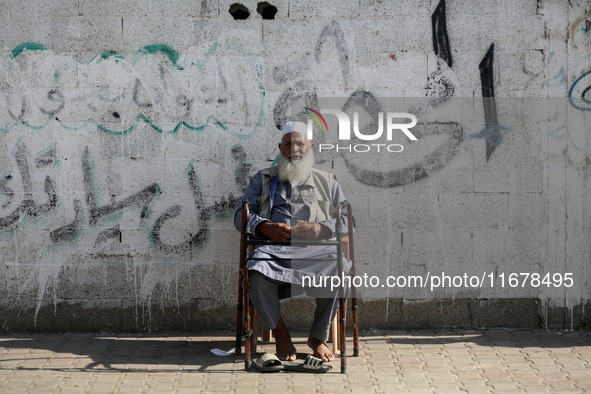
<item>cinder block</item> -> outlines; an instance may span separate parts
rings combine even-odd
[[[148,305],[138,310],[138,319],[133,320],[124,315],[123,326],[125,331],[135,328],[140,331],[157,331],[186,330],[190,330],[191,312],[190,305],[179,306],[174,303],[155,303],[152,305]]]
[[[441,194],[439,197],[439,212],[447,226],[452,229],[457,230],[486,229],[497,229],[499,230],[508,229],[509,224],[508,205],[508,196],[501,194]]]
[[[506,299],[494,300],[473,300],[471,305],[472,319],[472,327],[476,328],[485,327],[510,327],[533,328],[540,328],[542,323],[541,318],[538,313],[538,307],[539,301],[535,299]]]
[[[18,266],[22,265],[27,266],[30,264],[45,262],[49,262],[49,253],[44,247],[50,243],[49,231],[45,230],[28,229],[28,220],[26,217],[25,220],[20,223],[19,230],[14,235],[16,253]]]
[[[372,18],[394,17],[403,15],[411,18],[417,15],[429,15],[431,14],[429,1],[421,0],[417,1],[399,0],[387,2],[383,2],[374,0],[361,0],[359,7],[359,13],[361,17]]]
[[[141,278],[134,277],[135,272],[128,264],[125,256],[114,256],[114,257],[102,259],[105,266],[105,273],[106,275],[103,289],[102,298],[113,300],[124,300],[133,299],[138,295],[138,291],[136,285]]]
[[[511,226],[511,230],[525,230],[529,229],[535,231],[540,230],[545,223],[545,201],[542,195],[517,194],[510,197],[510,202],[511,218],[512,222]]]
[[[439,328],[443,326],[441,306],[441,301],[435,300],[431,300],[427,301],[423,300],[417,300],[417,301],[405,299],[402,307],[403,309],[404,329],[409,330],[419,330]]]
[[[95,301],[104,300],[105,298],[104,294],[105,288],[108,284],[107,279],[107,269],[106,265],[99,261],[94,263],[88,262],[84,265],[80,265],[76,271],[78,288],[76,299],[81,301],[91,303]]]
[[[74,264],[62,264],[60,265],[56,265],[51,267],[46,274],[50,274],[45,292],[45,299],[50,302],[53,301],[54,305],[59,300],[65,300],[71,302],[77,299],[78,294],[77,290],[78,286],[76,271],[77,273],[78,266]]]
[[[236,302],[229,304],[225,302],[220,302],[219,298],[195,298],[191,305],[191,330],[201,330],[222,327],[226,329],[235,329],[236,325]]]
[[[298,331],[309,332],[313,319],[315,307],[315,302],[313,298],[309,297],[304,297],[300,298],[291,298],[287,299],[281,303],[282,312],[282,316],[285,316],[285,323],[291,330]]]
[[[121,141],[122,147],[121,155],[125,159],[126,163],[147,163],[147,167],[151,168],[152,181],[160,177],[160,171],[158,165],[160,162],[162,154],[162,146],[163,140],[161,135],[148,124],[139,122],[134,130],[130,133],[124,136],[119,137]],[[126,181],[136,176],[134,173],[133,176],[126,177]],[[144,172],[139,174],[143,179]],[[131,174],[131,172],[124,172],[124,174]]]
[[[397,61],[392,65],[396,73],[396,77],[393,84],[395,89],[404,89],[404,97],[425,97],[425,81],[428,76],[427,66],[428,58],[426,54],[413,52],[415,53],[396,53]],[[416,91],[416,94],[410,94],[412,90]],[[404,142],[408,142],[405,138]]]
[[[474,32],[476,27],[476,18],[474,15],[467,13],[452,13],[448,10],[446,10],[446,22],[447,30],[450,41],[450,47],[453,52],[452,56],[457,52],[459,53],[468,51],[481,49],[485,51],[487,50],[490,43],[483,48],[473,47],[471,44],[472,32]]]
[[[471,324],[471,316],[470,309],[472,299],[456,298],[450,299],[443,299],[441,304],[442,308],[442,312],[443,328],[470,328]]]
[[[116,300],[110,301],[97,301],[90,303],[59,302],[53,311],[53,316],[51,332],[70,332],[74,331],[87,332],[122,332],[124,328],[122,322],[125,317],[131,318],[130,314],[124,315],[124,311],[121,308],[121,302]]]
[[[350,202],[352,199],[359,200],[359,204],[353,205],[353,212],[360,222],[358,225],[363,224],[366,229],[386,229],[395,226],[396,219],[401,209],[396,209],[397,205],[392,202],[392,195],[403,201],[403,197],[408,194],[400,194],[401,188],[393,189],[377,189],[376,193],[369,195],[358,195],[354,194],[351,198],[347,197]],[[368,191],[364,188],[358,187],[359,191]],[[360,201],[365,200],[365,205]]]
[[[219,299],[220,302],[228,300],[232,301],[237,298],[238,278],[237,271],[232,271],[228,268],[221,269],[217,264],[202,264],[193,266],[190,270],[191,285],[189,294],[192,299]]]
[[[121,18],[114,17],[96,18],[85,18],[81,17],[61,18],[53,18],[52,25],[52,49],[57,52],[72,52],[81,54],[87,52],[94,53],[95,56],[108,51],[120,52],[122,45],[122,27]]]
[[[495,47],[501,50],[526,49],[544,49],[544,38],[545,26],[544,21],[541,16],[534,14],[522,14],[523,18],[513,17],[504,17],[501,21],[500,27],[505,34],[501,35],[499,42]],[[518,14],[504,14],[505,16]]]
[[[352,284],[356,287],[357,297],[366,300],[375,301],[393,298],[404,297],[407,293],[404,288],[396,287],[395,278],[401,274],[400,256],[392,253],[393,257],[379,258],[369,262],[356,257],[356,270],[355,275],[352,279]],[[364,257],[356,251],[356,256]]]
[[[439,245],[437,234],[433,232],[419,231],[403,231],[400,242],[401,244],[403,264],[406,267],[425,267],[425,269],[429,269],[434,266],[436,266],[440,258],[440,248],[435,245]]]
[[[541,50],[528,50],[530,51],[512,52],[507,51],[499,54],[500,60],[504,66],[500,75],[501,79],[500,84],[506,87],[513,87],[519,90],[524,89],[529,86],[538,86],[542,85],[547,77],[544,71],[544,52]]]
[[[501,272],[513,271],[518,268],[525,270],[526,268],[539,267],[540,263],[539,256],[539,251],[542,244],[539,239],[539,233],[533,233],[530,231],[473,231],[474,261],[484,266],[495,267]]]
[[[21,305],[13,304],[9,307],[2,307],[3,325],[2,330],[11,331],[43,332],[52,332],[52,318],[54,310],[54,305],[43,305],[37,310],[35,306],[31,307],[24,307]]]
[[[290,8],[289,15],[290,19],[324,18],[335,19],[352,19],[358,17],[360,12],[359,6],[359,2],[355,0],[347,0],[340,2],[338,7],[334,7],[331,3],[318,2],[307,0],[305,1],[299,1],[294,3],[290,3]]]
[[[585,302],[584,304],[583,302],[584,307],[583,309],[585,312],[582,317],[581,328],[586,328],[591,327],[591,314],[588,312],[586,312],[590,310],[588,308],[590,303],[591,302]]]
[[[458,160],[454,160],[447,166],[436,173],[426,182],[417,183],[417,187],[420,183],[425,188],[430,187],[433,183],[438,184],[441,191],[441,193],[471,193],[473,190],[473,179],[474,175],[473,162],[466,160],[462,160],[458,158]]]
[[[501,30],[505,22],[506,15],[474,15],[474,25],[475,29],[471,35],[466,31],[462,31],[464,44],[475,48],[487,50],[491,44],[495,44],[496,55],[499,55],[499,52],[506,49],[506,46],[499,43],[505,37],[497,39],[492,37],[492,32],[503,32],[505,36],[512,33]],[[495,71],[505,70],[499,66],[504,63],[499,62],[495,64]],[[452,29],[450,26],[450,22],[448,22],[448,28]],[[470,35],[465,35],[467,33]]]
[[[358,227],[354,238],[356,263],[363,265],[366,264],[368,269],[376,270],[389,269],[398,269],[401,265],[403,260],[402,249],[402,239],[400,231],[385,231],[381,229],[363,229]]]
[[[264,54],[271,53],[277,54],[282,53],[292,56],[299,54],[304,54],[314,50],[316,41],[325,27],[330,23],[328,20],[278,20],[273,23],[267,23],[263,24],[263,40]],[[310,37],[315,38],[310,42]]]
[[[283,24],[284,20],[277,20],[272,23],[266,24],[263,20],[256,18],[250,18],[246,20],[229,21],[220,19],[213,20],[197,21],[196,26],[198,34],[203,38],[196,42],[197,47],[202,48],[204,42],[208,47],[215,44],[216,53],[220,53],[236,55],[245,55],[249,54],[260,55],[266,47],[263,46],[265,37],[265,29],[276,24]],[[222,16],[225,12],[220,9]]]
[[[155,251],[152,239],[152,227],[145,226],[147,228],[135,229],[121,229],[122,244],[127,256],[129,257],[128,264],[134,264],[136,263],[142,265],[153,259],[158,261],[160,257]]]
[[[192,255],[195,259],[204,263],[217,265],[219,269],[225,269],[237,270],[239,263],[239,245],[240,233],[234,229],[234,226],[230,219],[223,222],[225,229],[214,228],[222,226],[214,226],[214,221],[209,226],[209,237],[200,247],[196,246],[192,249]],[[232,276],[232,274],[225,272],[225,274]]]
[[[363,20],[355,19],[344,21],[339,25],[345,33],[346,43],[347,47],[356,48],[358,54],[371,53],[399,53],[403,52],[407,49],[405,45],[404,16],[395,16],[388,18],[373,19],[371,22],[371,28],[368,28],[367,22]]]
[[[149,12],[150,16],[155,17],[180,18],[216,18],[218,15],[218,1],[210,2],[203,2],[199,3],[185,2],[181,0],[175,0],[168,2],[150,2]]]
[[[21,69],[15,73],[14,78],[18,80],[14,82],[18,85],[18,91],[11,93],[11,101],[15,103],[10,106],[8,114],[12,113],[11,120],[6,122],[6,127],[10,127],[18,121],[23,120],[27,122],[27,128],[33,128],[42,129],[48,123],[48,115],[42,113],[42,111],[37,108],[27,108],[26,103],[29,100],[33,100],[41,95],[40,90],[44,91],[44,89],[39,89],[30,86],[36,83],[31,79],[25,82],[30,76],[29,71]],[[32,55],[25,54],[21,58],[23,59],[27,58]],[[23,106],[23,101],[26,105]]]
[[[515,157],[514,148],[509,148],[509,150],[504,152],[499,152],[501,157],[496,157],[485,164],[477,166],[474,175],[475,182],[474,189],[477,192],[513,192],[536,193],[542,192],[543,184],[543,168],[542,164],[538,158],[529,158]],[[513,156],[512,163],[508,161],[508,156]],[[491,155],[495,155],[496,151]]]
[[[465,271],[470,268],[474,263],[472,236],[471,232],[456,231],[452,232],[442,231],[437,233],[436,243],[431,245],[431,248],[439,251],[440,256],[434,268],[440,267],[442,269],[461,269]]]
[[[196,38],[202,34],[197,28],[195,20],[188,15],[179,16],[174,18],[179,22],[173,25],[170,22],[170,17],[166,17],[162,15],[156,15],[150,11],[151,16],[133,15],[127,14],[123,16],[123,50],[127,53],[133,53],[148,45],[165,45],[171,48],[178,53],[181,54],[189,47],[193,45],[197,42]],[[195,3],[185,2],[186,6],[190,7],[194,7]],[[171,3],[155,2],[163,5]],[[148,13],[147,8],[144,12]]]
[[[6,77],[11,87],[7,92],[11,99],[6,103],[12,111],[12,118],[21,117],[21,111],[25,111],[22,115],[26,120],[39,116],[47,119],[48,115],[57,115],[66,102],[66,89],[75,86],[76,80],[76,65],[71,57],[59,55],[49,49],[39,48],[39,43],[26,43],[20,52],[14,52],[12,66],[6,72]],[[22,106],[22,101],[19,97],[21,94],[29,103],[35,101],[37,105],[33,106],[28,105]],[[36,114],[42,112],[41,116]]]
[[[409,4],[409,8],[411,15],[403,21],[404,31],[404,46],[407,51],[417,53],[424,55],[428,47],[430,50],[433,45],[433,34],[432,29],[426,28],[432,25],[432,16],[425,14],[424,2],[419,1],[418,4]],[[416,11],[421,15],[415,15]]]
[[[401,194],[392,195],[389,200],[390,207],[394,209],[392,229],[400,229],[405,231],[424,230],[432,229],[436,225],[437,205],[437,196],[425,195],[412,196],[405,193]]]
[[[9,270],[8,265],[9,261],[5,257],[0,263],[0,300],[2,300],[0,303],[0,307],[8,306],[9,294],[9,282],[8,284],[9,277],[8,272]],[[8,255],[7,258],[11,258]]]
[[[388,323],[388,327],[392,329],[399,329],[403,328],[404,324],[403,315],[403,309],[404,299],[390,299],[386,301]]]
[[[477,15],[481,14],[486,15],[492,15],[501,14],[503,10],[503,2],[492,3],[481,0],[476,1],[464,0],[453,2],[445,2],[447,15],[463,14],[470,15]],[[431,5],[433,9],[438,3],[434,3]]]
[[[10,14],[12,15],[25,17],[29,18],[42,16],[53,17],[69,17],[78,16],[79,8],[79,2],[75,0],[60,0],[49,2],[40,2],[33,0],[25,0],[25,1],[13,3],[10,4]]]
[[[357,77],[357,83],[378,97],[382,97],[382,94],[376,94],[376,90],[384,89],[392,96],[402,96],[402,92],[396,93],[401,87],[397,77],[399,68],[395,66],[401,53],[392,51],[391,53],[384,52],[372,53],[367,53],[357,57],[355,60],[355,66],[349,71],[351,77]]]
[[[453,45],[453,65],[452,70],[459,76],[461,76],[460,83],[457,90],[454,94],[455,97],[462,97],[467,98],[478,97],[482,97],[481,88],[481,78],[479,70],[477,66],[482,60],[489,46],[482,48],[477,48],[470,46],[466,48],[456,48],[457,45],[462,46],[466,42],[458,38]],[[455,22],[447,21],[448,26],[455,26]],[[498,70],[499,67],[494,63],[494,69]],[[498,85],[498,79],[494,82]],[[455,27],[461,29],[461,26]]]
[[[83,0],[79,2],[79,16],[90,17],[116,17],[114,16],[123,17],[131,14],[135,16],[146,16],[151,8],[152,3],[148,0],[134,0],[130,2],[121,0],[111,0],[98,2],[94,2],[89,0]]]

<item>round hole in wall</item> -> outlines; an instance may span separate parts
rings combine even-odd
[[[235,20],[242,19],[246,19],[250,16],[250,11],[244,5],[237,3],[235,3],[231,5],[229,9],[229,13],[232,15]]]
[[[259,2],[257,6],[257,11],[263,18],[264,19],[274,19],[276,14],[278,10],[277,7],[267,2]]]

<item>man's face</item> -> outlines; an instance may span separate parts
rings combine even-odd
[[[284,135],[281,142],[278,146],[284,157],[291,161],[300,160],[306,155],[311,148],[313,148],[313,143],[307,140],[303,134],[296,132],[292,132]]]

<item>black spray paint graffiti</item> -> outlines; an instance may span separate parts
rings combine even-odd
[[[73,203],[74,203],[75,218],[71,223],[64,226],[54,231],[50,231],[50,238],[53,243],[58,243],[71,240],[76,236],[78,232],[81,227],[82,221],[82,211],[81,204],[79,199],[75,199]]]
[[[316,94],[316,89],[310,80],[305,79],[311,68],[311,64],[314,60],[319,65],[322,60],[322,55],[328,45],[333,42],[337,52],[342,79],[345,86],[347,86],[349,79],[349,52],[342,28],[336,20],[323,28],[316,42],[313,56],[309,53],[283,66],[274,68],[273,75],[275,82],[280,83],[292,82],[298,78],[304,78],[296,82],[283,93],[276,102],[273,111],[273,118],[275,126],[279,129],[289,120],[305,120],[305,116],[303,113],[299,114],[301,119],[289,116],[290,107],[301,97],[305,97],[305,105],[311,107],[317,107]]]
[[[445,0],[441,0],[439,4],[432,15],[432,35],[434,51],[436,55],[436,71],[430,74],[425,88],[427,91],[427,96],[432,97],[431,105],[436,106],[443,104],[449,98],[453,96],[455,92],[455,88],[454,84],[450,78],[452,63],[452,57],[446,23]]]
[[[333,39],[339,58],[339,62],[341,69],[342,76],[346,87],[349,76],[349,70],[348,47],[342,30],[339,24],[335,21],[324,28],[319,37],[316,43],[315,50],[315,54],[316,62],[319,64],[323,48],[330,39]]]
[[[202,227],[188,241],[177,245],[167,245],[162,240],[162,228],[167,221],[181,215],[181,206],[175,205],[165,210],[156,221],[150,233],[150,238],[158,252],[164,254],[182,254],[204,245],[210,234],[209,222],[218,215],[233,211],[238,205],[240,200],[231,194],[210,206],[206,206],[197,175],[192,164],[188,172],[189,183],[198,213],[198,221]],[[160,187],[156,182],[136,193],[117,201],[113,195],[109,204],[99,205],[94,178],[94,165],[89,148],[85,146],[81,160],[87,212],[89,225],[93,226],[101,219],[136,207],[140,207],[140,216],[142,223],[147,220],[150,207],[161,192]],[[0,218],[0,230],[8,229],[20,220],[23,214],[35,219],[54,211],[58,205],[58,199],[53,182],[48,175],[45,179],[45,192],[48,196],[48,202],[39,204],[33,198],[33,182],[25,143],[18,143],[13,153],[21,177],[24,199],[11,214]],[[73,199],[74,218],[70,223],[49,232],[51,242],[55,244],[74,240],[81,232],[85,216],[83,203],[78,199]],[[253,167],[247,160],[243,147],[238,144],[232,148],[232,155],[238,163],[236,171],[236,181],[242,191],[246,190],[249,174]],[[0,208],[5,209],[13,203],[16,192],[8,185],[13,178],[9,175],[0,179],[0,197],[5,198]],[[100,232],[94,243],[95,248],[109,240],[118,238],[122,241],[120,225],[116,225]],[[56,148],[52,146],[38,155],[35,161],[37,167],[42,167],[55,162]]]
[[[182,208],[180,205],[175,205],[167,209],[156,221],[152,230],[152,242],[159,252],[165,254],[185,254],[194,248],[198,248],[204,245],[208,240],[210,233],[209,223],[212,219],[214,215],[219,214],[233,210],[238,206],[240,199],[234,197],[231,193],[226,200],[223,196],[220,202],[216,202],[213,206],[205,207],[204,201],[198,178],[193,165],[191,165],[188,174],[189,182],[193,195],[195,206],[199,214],[199,220],[201,227],[195,235],[189,234],[189,238],[187,241],[173,245],[166,244],[161,237],[162,228],[167,221],[180,215]]]
[[[46,177],[44,183],[44,191],[48,197],[48,202],[39,204],[34,200],[33,191],[33,184],[28,161],[26,145],[20,142],[16,147],[14,155],[21,178],[24,194],[24,198],[17,208],[10,214],[4,217],[0,217],[0,230],[8,228],[20,219],[22,214],[35,218],[42,216],[54,210],[58,204],[58,199],[53,182],[49,176]],[[2,208],[7,207],[13,200],[14,196],[14,192],[7,184],[12,178],[12,176],[6,176],[0,183],[0,191],[7,199]],[[45,160],[40,160],[38,164],[42,164]]]
[[[322,30],[315,46],[315,57],[308,54],[272,71],[275,82],[282,83],[291,82],[290,86],[279,98],[275,104],[273,114],[274,125],[279,129],[289,120],[307,122],[307,117],[304,112],[294,113],[290,112],[296,104],[313,108],[318,108],[317,90],[312,81],[305,78],[310,71],[312,62],[321,62],[322,48],[333,40],[338,54],[343,82],[347,86],[349,73],[348,48],[339,22],[333,22]],[[461,125],[450,122],[417,125],[422,136],[444,135],[448,137],[441,145],[414,165],[388,171],[366,168],[343,155],[348,170],[359,182],[371,186],[389,188],[401,186],[424,178],[447,165],[458,151],[459,146],[463,139],[463,131]],[[451,51],[445,23],[445,2],[442,0],[433,15],[433,34],[435,51],[444,61],[438,62],[438,71],[432,75],[429,81],[431,90],[440,102],[454,95],[454,85],[445,73],[452,64]],[[380,104],[370,91],[356,91],[350,95],[347,102],[340,110],[344,111],[354,107],[360,111],[365,111],[373,121],[360,131],[366,134],[374,134],[377,127],[378,112],[384,112]],[[326,137],[324,133],[314,136],[316,145],[326,142]],[[323,162],[323,158],[317,157],[318,162]]]
[[[10,215],[0,218],[0,229],[7,229],[18,221],[23,213],[33,218],[40,217],[56,209],[58,201],[53,182],[49,176],[45,177],[44,188],[45,192],[48,196],[48,202],[41,204],[36,203],[33,196],[33,184],[28,161],[25,143],[19,143],[16,148],[14,156],[19,170],[24,192],[24,200]],[[89,224],[94,224],[100,218],[134,206],[142,205],[141,216],[142,220],[146,215],[147,209],[154,198],[159,192],[158,184],[153,184],[141,191],[118,202],[114,201],[110,204],[97,206],[94,184],[92,180],[92,167],[88,147],[85,147],[82,162],[86,202],[89,212]],[[75,217],[71,223],[50,232],[50,237],[53,244],[72,240],[78,233],[82,225],[83,211],[81,202],[77,198],[73,201]],[[55,147],[52,147],[37,157],[35,161],[38,168],[53,163],[55,156]],[[0,191],[8,200],[2,205],[3,209],[10,204],[14,197],[14,192],[6,185],[13,177],[7,176],[0,183]],[[107,234],[100,233],[97,244],[103,240]]]
[[[13,177],[9,175],[0,179],[0,195],[5,197],[7,199],[3,203],[1,207],[3,209],[4,209],[9,206],[12,202],[14,198],[14,191],[11,189],[6,185],[12,178]]]
[[[231,153],[234,160],[238,162],[237,168],[235,172],[235,182],[239,187],[240,190],[243,194],[246,190],[250,179],[249,175],[253,169],[253,165],[247,161],[247,157],[243,147],[239,143],[231,148]]]
[[[344,156],[347,167],[350,173],[361,183],[377,187],[390,188],[402,186],[426,178],[434,172],[446,166],[453,158],[458,151],[463,138],[463,130],[460,124],[453,122],[437,123],[417,124],[413,129],[413,134],[418,138],[437,135],[443,135],[447,137],[441,145],[417,163],[407,167],[385,171],[372,170],[363,168]],[[373,121],[360,130],[362,134],[373,134],[377,127],[378,112],[384,112],[378,100],[369,92],[358,91],[353,93],[342,109],[345,113],[351,107],[363,108]]]
[[[95,248],[109,239],[112,239],[119,238],[120,242],[122,237],[119,224],[117,224],[117,225],[113,227],[103,231],[99,233],[95,242],[94,246]]]
[[[454,95],[455,91],[455,85],[446,74],[449,69],[441,59],[437,58],[437,67],[436,71],[430,74],[425,88],[427,92],[427,96],[431,97],[430,104],[435,107],[441,105]]]
[[[158,184],[154,183],[141,191],[117,202],[113,201],[109,204],[101,206],[97,206],[97,198],[95,194],[95,188],[93,180],[92,168],[93,168],[88,147],[86,147],[83,154],[82,161],[84,183],[86,203],[89,209],[89,223],[94,225],[99,218],[124,210],[130,207],[138,206],[142,207],[140,215],[141,219],[145,219],[149,206],[153,200],[160,192]]]
[[[487,52],[479,65],[485,118],[485,129],[482,133],[486,141],[486,161],[488,162],[492,154],[496,148],[502,141],[502,135],[499,128],[494,89],[494,75],[493,71],[494,53],[494,44],[491,44]]]
[[[445,61],[450,68],[452,67],[452,57],[446,22],[446,13],[445,0],[441,0],[432,15],[432,27],[433,45],[435,54]]]

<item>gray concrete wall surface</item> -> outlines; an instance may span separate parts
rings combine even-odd
[[[7,0],[0,2],[0,330],[87,331],[192,330],[233,326],[235,317],[239,235],[232,223],[233,213],[251,175],[275,161],[280,134],[278,128],[303,106],[340,105],[340,109],[355,107],[370,118],[380,112],[403,112],[417,115],[416,142],[396,130],[391,141],[381,138],[382,151],[359,138],[346,144],[333,133],[317,134],[317,167],[335,173],[355,211],[358,229],[355,238],[358,280],[375,278],[359,287],[361,328],[492,327],[507,326],[587,329],[591,325],[589,248],[591,206],[589,173],[589,77],[591,12],[589,2],[544,0],[340,0],[201,1],[183,0]],[[310,299],[286,302],[294,327],[309,322]],[[385,151],[390,141],[404,148],[402,152]],[[336,118],[325,114],[330,131],[336,129]],[[246,9],[247,19],[234,19],[235,10]],[[389,98],[402,98],[394,109]]]

